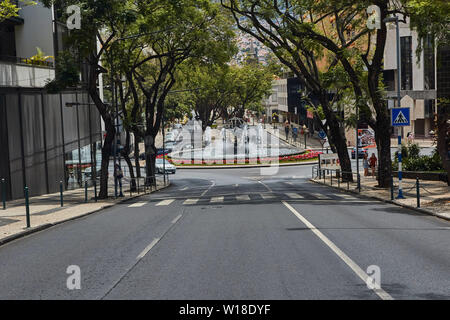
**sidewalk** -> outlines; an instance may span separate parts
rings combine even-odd
[[[294,146],[300,148],[322,151],[322,145],[319,140],[315,136],[311,137],[307,136],[306,139],[306,147],[304,141],[304,136],[300,133],[301,129],[298,125],[294,124],[294,126],[298,128],[298,133],[297,140],[295,143],[292,137],[292,129],[290,129],[289,135],[286,141],[286,137],[283,124],[277,124],[277,129],[273,129],[272,125],[266,124],[266,131],[276,136],[281,140]]]
[[[96,212],[142,195],[157,191],[170,185],[170,181],[165,187],[162,179],[157,179],[157,188],[145,189],[141,184],[139,195],[136,191],[130,194],[129,182],[124,177],[123,190],[124,197],[114,198],[114,180],[110,179],[108,185],[108,193],[111,198],[94,201],[94,187],[88,188],[88,203],[85,202],[85,190],[83,189],[64,191],[63,195],[64,203],[62,208],[60,202],[60,194],[56,193],[29,198],[30,222],[31,228],[27,228],[25,200],[21,199],[7,202],[5,211],[0,205],[0,245],[8,242],[25,235],[71,220]],[[99,186],[96,191],[99,192]]]
[[[421,180],[419,184],[420,186],[420,209],[424,209],[422,212],[435,215],[446,219],[450,219],[450,186],[443,182],[439,181],[433,181]],[[413,179],[403,179],[402,184],[403,194],[406,199],[395,199],[398,194],[398,180],[394,180],[394,201],[392,203],[413,209],[417,209],[416,181]],[[366,196],[385,201],[391,202],[391,189],[376,188],[377,182],[374,177],[365,177],[361,174],[361,190],[360,194]],[[324,184],[353,192],[358,192],[356,181],[351,183],[341,182],[339,187],[338,180],[335,174],[331,180],[331,175],[327,174],[325,180],[316,178],[311,180],[317,183]]]

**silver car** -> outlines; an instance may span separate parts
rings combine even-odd
[[[160,159],[156,159],[156,172],[159,173],[164,173],[164,168],[166,173],[176,174],[176,167],[169,162],[169,161],[159,158]],[[165,168],[164,167],[165,165]]]

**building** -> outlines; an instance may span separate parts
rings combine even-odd
[[[287,117],[288,111],[289,113],[288,106],[287,83],[287,79],[275,79],[272,83],[272,93],[269,97],[265,99],[264,104],[265,111],[266,117],[266,122],[270,123],[274,121],[274,116],[277,117],[278,115],[278,122],[284,122]]]
[[[56,94],[48,94],[44,88],[45,83],[55,77],[54,59],[36,60],[29,59],[36,55],[38,46],[46,55],[55,57],[62,48],[62,39],[66,31],[64,25],[54,19],[56,11],[43,7],[39,2],[37,5],[24,7],[20,10],[20,17],[6,20],[0,23],[0,178],[4,180],[8,200],[24,197],[24,188],[28,187],[31,196],[59,191],[60,180],[66,189],[80,187],[91,175],[100,164],[101,132],[101,118],[85,91],[77,89]]]
[[[409,133],[414,133],[415,137],[423,138],[430,137],[430,131],[434,130],[434,120],[436,112],[437,87],[436,74],[437,70],[436,57],[436,50],[433,43],[433,39],[429,38],[424,39],[422,51],[419,58],[416,54],[416,50],[418,46],[418,37],[415,31],[411,30],[408,23],[399,23],[400,32],[401,86],[401,107],[410,107],[411,125],[403,128],[403,135],[405,136]],[[397,76],[398,72],[397,61],[396,29],[395,24],[388,25],[388,31],[384,56],[384,78],[387,89],[388,104],[390,108],[396,106],[397,90]]]

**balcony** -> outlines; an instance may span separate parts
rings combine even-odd
[[[54,79],[55,73],[52,62],[40,61],[33,61],[27,58],[23,58],[10,56],[0,56],[0,87],[16,87],[37,88],[41,88],[45,86],[47,79]]]

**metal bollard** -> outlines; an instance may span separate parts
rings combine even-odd
[[[417,208],[420,208],[420,188],[419,179],[417,176],[416,181],[416,186],[417,202]]]
[[[139,178],[137,178],[137,192],[139,195]]]
[[[85,191],[84,189],[85,195],[85,203],[89,202],[88,201],[88,184],[86,180],[85,183],[85,189],[84,187]]]
[[[331,171],[330,180],[331,187],[333,184],[333,171]]]
[[[394,199],[394,189],[393,176],[391,176],[390,185],[391,197],[391,201],[395,200]]]
[[[30,228],[30,218],[29,201],[29,192],[28,187],[26,187],[24,188],[25,198],[26,214],[26,218],[27,228]]]
[[[6,185],[4,177],[2,180],[2,196],[3,210],[6,210]]]
[[[358,191],[360,194],[361,190],[360,177],[360,173],[357,174],[358,184]]]
[[[324,169],[323,171],[322,175],[323,173],[324,184],[326,184],[326,172]]]
[[[337,171],[338,177],[338,188],[340,188],[340,181],[341,175],[339,170]]]
[[[96,203],[97,201],[97,188],[96,179],[94,179],[94,197]]]
[[[64,182],[60,181],[60,204],[62,208],[63,206],[63,183]]]

